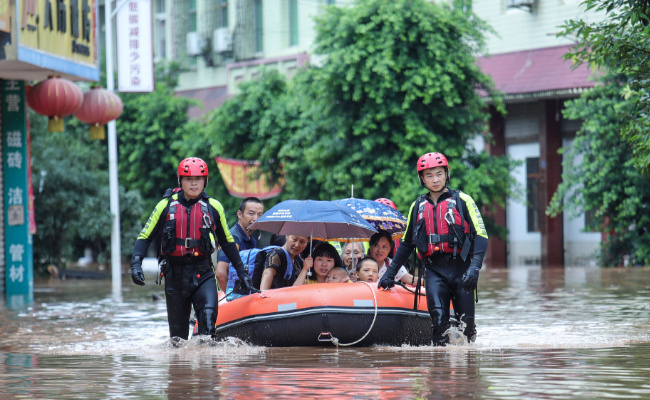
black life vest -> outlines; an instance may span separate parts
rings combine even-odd
[[[213,234],[213,229],[214,223],[209,212],[209,205],[203,197],[190,207],[186,207],[178,201],[178,193],[174,193],[170,198],[168,206],[168,210],[163,228],[161,240],[161,251],[163,255],[175,257],[179,257],[187,255],[198,256],[209,256],[215,249],[215,238]]]
[[[435,253],[448,253],[454,256],[459,255],[465,260],[472,244],[469,238],[470,226],[464,219],[461,203],[457,191],[452,191],[452,195],[434,205],[425,195],[418,197],[413,212],[416,212],[415,223],[414,240],[421,257],[427,257]]]

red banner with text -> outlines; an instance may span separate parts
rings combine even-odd
[[[241,198],[252,197],[256,197],[260,199],[267,199],[278,196],[281,192],[281,187],[277,184],[270,188],[266,178],[262,173],[259,167],[259,161],[240,160],[220,157],[214,157],[223,180],[230,194],[235,197]]]

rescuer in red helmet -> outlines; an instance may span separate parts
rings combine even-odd
[[[166,302],[170,336],[188,339],[190,314],[192,306],[198,320],[198,335],[214,335],[218,309],[218,299],[217,284],[211,257],[218,244],[234,265],[244,287],[250,290],[255,290],[241,260],[236,244],[227,226],[224,209],[220,202],[208,196],[204,190],[209,176],[207,164],[201,158],[189,157],[180,162],[177,173],[180,190],[167,189],[161,200],[156,206],[135,242],[131,264],[131,276],[134,283],[140,286],[144,285],[144,275],[141,267],[142,261],[153,238],[160,235],[161,241],[160,255],[166,261],[164,269],[161,274],[165,281]]]
[[[454,312],[460,326],[464,326],[464,333],[469,342],[473,342],[476,336],[474,295],[477,285],[479,273],[487,247],[488,236],[478,207],[470,196],[460,191],[449,189],[450,175],[448,161],[442,153],[426,153],[417,162],[418,177],[421,185],[428,189],[428,193],[418,197],[410,208],[406,230],[399,248],[388,269],[377,285],[386,289],[393,286],[395,274],[416,247],[426,269],[426,293],[428,308],[432,319],[433,337],[433,345],[443,346],[449,343],[449,338],[445,333],[450,326],[450,300],[453,304]]]

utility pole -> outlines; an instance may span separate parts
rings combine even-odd
[[[122,276],[120,220],[119,193],[119,187],[117,169],[117,146],[116,121],[113,120],[108,123],[108,147],[109,169],[110,201],[110,210],[112,223],[111,238],[111,260],[112,282],[112,292],[114,299],[121,301]],[[107,90],[111,92],[115,92],[114,71],[114,54],[112,20],[113,16],[112,5],[112,0],[105,0],[105,30]]]

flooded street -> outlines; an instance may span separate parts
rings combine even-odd
[[[249,346],[235,340],[219,344],[190,341],[177,349],[169,343],[164,301],[152,301],[153,295],[163,291],[148,278],[144,289],[124,281],[121,302],[112,298],[110,281],[36,282],[33,305],[11,308],[0,302],[0,399],[113,399],[136,398],[156,399],[205,398],[334,398],[344,396],[355,398],[420,398],[539,399],[650,398],[650,269],[635,268],[625,269],[571,268],[556,270],[523,267],[506,270],[489,270],[482,273],[477,314],[478,335],[476,344],[446,347],[304,348],[269,348]]]

